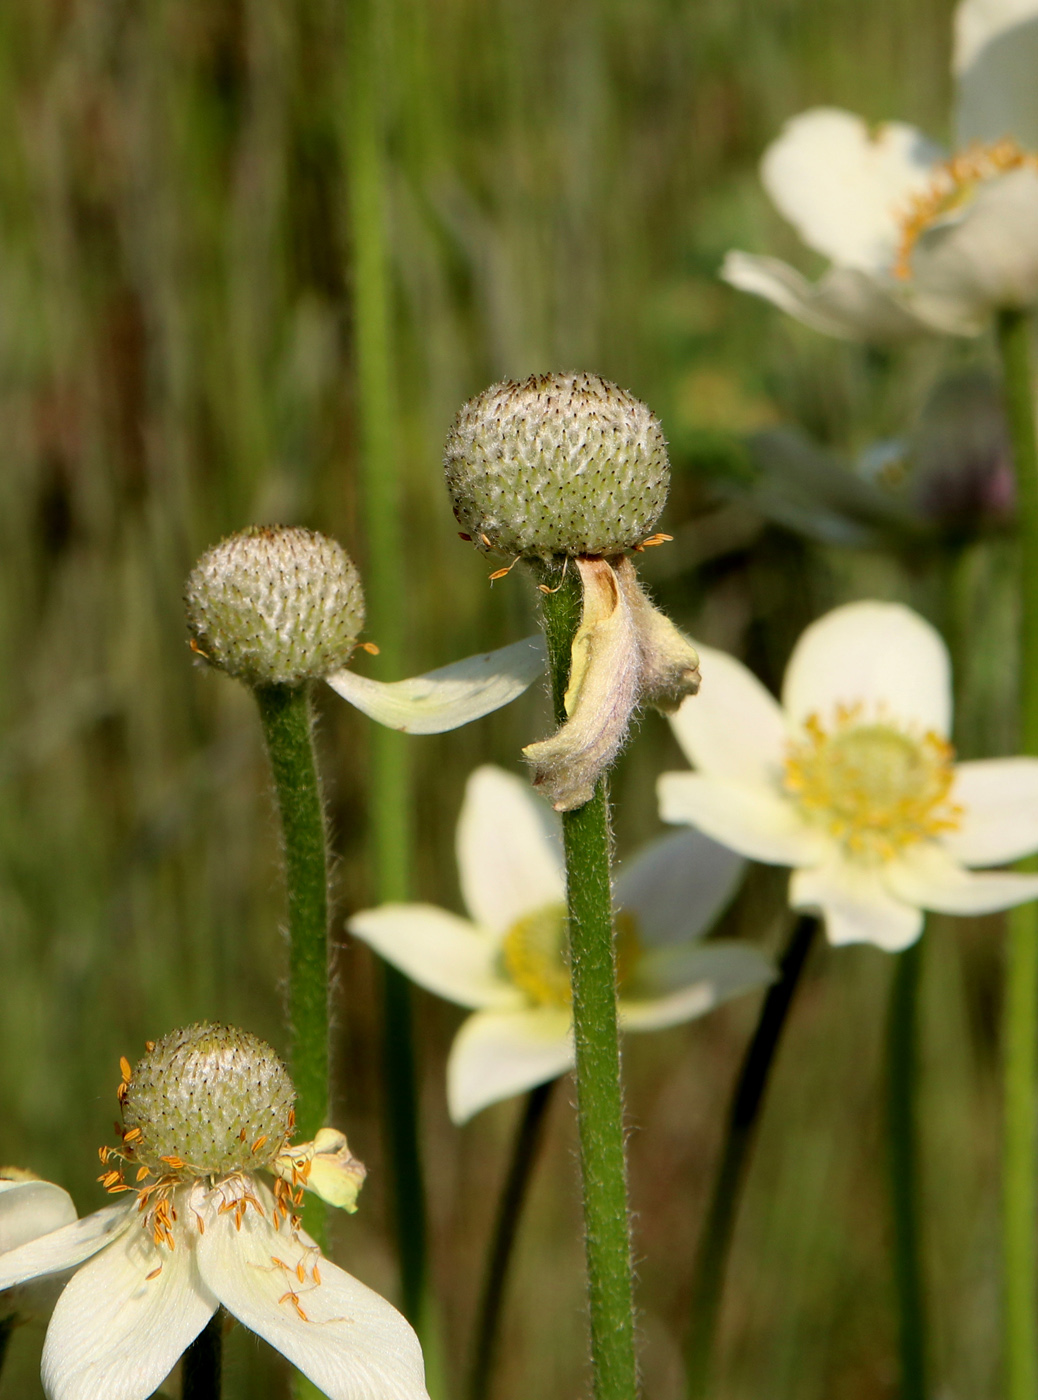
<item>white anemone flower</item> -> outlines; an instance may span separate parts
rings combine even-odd
[[[76,1220],[77,1213],[70,1195],[59,1186],[39,1179],[33,1173],[14,1167],[0,1167],[0,1255],[71,1223]],[[47,1285],[0,1291],[0,1333],[12,1320],[43,1310],[53,1301],[51,1290]]]
[[[384,1299],[323,1257],[296,1214],[305,1186],[352,1210],[364,1173],[340,1133],[326,1128],[310,1143],[289,1146],[294,1093],[285,1068],[265,1043],[227,1026],[197,1025],[167,1035],[131,1070],[124,1060],[120,1098],[125,1122],[119,1149],[101,1149],[105,1187],[125,1200],[0,1251],[0,1289],[75,1269],[56,1303],[43,1348],[42,1377],[48,1400],[147,1400],[220,1306],[280,1351],[331,1400],[427,1400],[420,1346],[407,1321]],[[261,1167],[274,1174],[273,1191],[256,1174]]]
[[[869,942],[893,952],[913,943],[923,928],[923,909],[964,916],[1001,910],[1038,897],[1038,876],[1008,872],[973,873],[969,868],[1003,865],[1038,849],[1038,758],[1008,758],[956,763],[949,740],[952,707],[948,653],[936,630],[906,606],[861,601],[835,609],[805,629],[791,655],[779,704],[746,667],[726,653],[703,647],[703,688],[695,704],[684,704],[670,720],[679,742],[698,772],[664,774],[659,781],[660,813],[665,821],[688,823],[754,860],[793,867],[789,896],[792,907],[821,911],[831,943]]]
[[[972,335],[984,330],[997,310],[1029,308],[1038,296],[1038,0],[964,0],[956,12],[955,74],[957,79],[956,150],[950,155],[909,125],[895,121],[872,128],[858,116],[832,107],[814,108],[791,119],[763,157],[760,174],[770,198],[808,246],[829,259],[832,267],[814,284],[780,260],[734,251],[727,254],[721,274],[732,285],[766,299],[809,326],[834,336],[883,343],[926,332]]]
[[[460,1124],[484,1107],[560,1076],[574,1065],[570,980],[565,958],[566,920],[564,871],[559,817],[518,778],[488,764],[471,773],[456,834],[462,892],[470,921],[428,904],[390,904],[355,914],[347,927],[425,989],[474,1011],[458,1031],[449,1056],[447,1090],[450,1117]],[[620,1022],[624,1030],[643,1031],[676,1025],[706,1012],[722,1000],[767,984],[774,976],[772,964],[754,948],[737,942],[701,942],[701,937],[734,894],[745,867],[741,859],[695,832],[654,842],[621,872],[616,887]]]

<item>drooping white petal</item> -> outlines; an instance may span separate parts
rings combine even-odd
[[[0,1257],[20,1246],[75,1222],[77,1215],[74,1203],[66,1191],[54,1184],[40,1180],[5,1180],[0,1180]]]
[[[804,242],[839,265],[871,271],[885,270],[893,261],[899,238],[898,216],[909,207],[913,195],[924,188],[942,152],[919,131],[902,123],[888,123],[873,130],[857,115],[834,108],[814,108],[792,118],[765,153],[761,165],[762,182],[777,208],[794,225]]]
[[[339,694],[370,717],[391,728],[414,734],[431,734],[453,729],[498,709],[522,693],[545,668],[544,639],[534,636],[489,653],[473,656],[413,678],[393,683],[378,682],[345,669],[327,677],[327,683]]]
[[[689,823],[744,856],[769,864],[788,865],[812,864],[823,858],[828,848],[826,837],[802,821],[793,803],[766,788],[690,773],[665,773],[659,778],[657,786],[662,821]]]
[[[824,725],[831,724],[838,706],[861,706],[865,723],[883,714],[902,725],[911,725],[943,736],[949,734],[951,719],[951,685],[948,652],[937,631],[915,612],[899,604],[866,601],[838,607],[810,625],[800,636],[791,657],[783,685],[783,703],[790,720],[799,724],[815,713]]]
[[[744,875],[745,863],[738,854],[694,829],[665,836],[643,848],[634,860],[621,866],[614,890],[615,907],[631,912],[637,919],[639,936],[646,945],[660,945],[695,939],[708,929],[732,899]]]
[[[666,1028],[697,1017],[727,999],[766,985],[775,979],[775,971],[772,962],[752,946],[731,941],[720,941],[687,949],[667,949],[643,958],[631,997],[622,996],[619,1002],[620,1023],[624,1030],[641,1031]],[[642,989],[650,982],[669,983],[674,989],[653,997],[641,996]]]
[[[871,943],[889,952],[900,951],[917,940],[923,928],[923,916],[919,908],[892,896],[884,886],[881,874],[883,867],[863,868],[838,859],[826,865],[793,872],[790,883],[790,905],[798,909],[814,909],[823,914],[828,941],[836,946],[859,942]]]
[[[936,912],[967,915],[999,911],[1038,898],[1038,875],[1003,872],[975,873],[964,869],[945,851],[930,842],[906,850],[899,860],[890,862],[885,868],[884,877],[887,886],[896,897]]]
[[[993,142],[1009,135],[1025,148],[1038,148],[1038,88],[1033,77],[1038,69],[1038,4],[1033,0],[965,0],[956,10],[954,68],[959,78],[956,131],[960,146],[976,141]]]
[[[1011,862],[1038,849],[1038,758],[1019,757],[966,762],[956,765],[954,785],[949,799],[963,808],[958,830],[942,834],[941,844],[954,859],[967,865],[983,867]]]
[[[360,938],[412,980],[437,995],[466,1007],[476,1008],[512,1004],[517,994],[495,968],[498,946],[488,933],[468,922],[434,906],[419,904],[390,904],[356,913],[346,924],[350,932]]]
[[[463,899],[476,922],[496,934],[503,934],[520,916],[565,899],[560,822],[544,799],[531,791],[528,783],[497,767],[485,764],[469,776],[457,832],[457,855]]]
[[[1038,299],[1038,172],[1023,167],[982,183],[969,205],[922,233],[912,254],[911,305],[933,321],[941,320],[950,331],[981,331],[999,309],[1026,309]]]
[[[674,734],[690,762],[705,774],[753,784],[774,784],[781,775],[788,735],[785,719],[777,701],[747,667],[728,653],[700,645],[701,693],[684,701],[670,719]]]
[[[490,1104],[525,1091],[554,1078],[571,1068],[574,1062],[571,1017],[567,1010],[544,1007],[530,1007],[512,1012],[477,1012],[465,1021],[454,1040],[447,1066],[447,1093],[450,1116],[459,1125]]]
[[[132,1221],[131,1207],[124,1203],[100,1210],[0,1254],[0,1290],[45,1275],[71,1269],[102,1249],[129,1227]]]
[[[306,1237],[294,1238],[287,1226],[274,1230],[268,1209],[265,1218],[250,1208],[236,1230],[234,1212],[210,1216],[197,1246],[198,1269],[205,1284],[233,1316],[283,1354],[331,1400],[427,1400],[421,1350],[416,1335],[401,1314],[383,1298],[319,1254]],[[298,1278],[297,1265],[303,1269],[303,1281]],[[269,1208],[269,1192],[261,1195]]]
[[[157,1246],[139,1221],[75,1273],[58,1300],[47,1333],[42,1362],[43,1385],[50,1400],[147,1400],[216,1310],[217,1301],[200,1280],[188,1231],[178,1230],[175,1249]]]
[[[736,288],[765,299],[810,328],[838,338],[889,346],[934,330],[900,302],[888,277],[854,268],[834,267],[813,283],[781,260],[732,250],[726,256],[719,275]]]

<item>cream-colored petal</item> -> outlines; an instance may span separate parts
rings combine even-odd
[[[981,331],[999,309],[1026,309],[1038,299],[1038,172],[1020,168],[980,185],[972,201],[954,216],[930,228],[920,237],[912,254],[909,291],[913,308],[935,322],[942,321],[951,331]]]
[[[1038,148],[1038,87],[1034,75],[1038,68],[1038,5],[1035,0],[965,0],[956,10],[954,68],[959,78],[956,123],[957,143],[963,146],[976,141],[990,143],[1010,135],[1028,150]]]
[[[888,277],[854,268],[832,268],[813,284],[795,269],[777,259],[733,250],[727,254],[719,274],[735,288],[763,298],[810,328],[838,338],[880,345],[892,345],[930,332],[934,329],[901,303],[900,290],[892,285]]]
[[[795,866],[814,863],[823,858],[829,846],[826,838],[801,820],[793,804],[765,788],[696,774],[666,773],[661,776],[657,785],[662,821],[687,823],[748,858],[771,864]]]
[[[660,1029],[697,1017],[727,999],[764,986],[775,979],[775,970],[772,962],[751,945],[729,941],[719,941],[683,949],[667,949],[648,954],[641,961],[629,995],[624,990],[619,1003],[620,1022],[623,1030],[638,1031]],[[654,982],[660,990],[653,996],[645,994]]]
[[[237,1230],[233,1212],[209,1217],[204,1235],[198,1241],[198,1267],[205,1284],[234,1317],[279,1350],[331,1400],[427,1400],[421,1349],[416,1335],[401,1314],[379,1295],[323,1257],[305,1236],[296,1238],[285,1224],[276,1231],[266,1216],[249,1209]],[[260,1197],[269,1204],[268,1192]]]
[[[0,1256],[37,1238],[55,1231],[76,1221],[77,1215],[74,1203],[66,1191],[54,1184],[40,1180],[5,1180],[0,1180]]]
[[[760,167],[764,186],[777,208],[794,225],[804,242],[839,265],[869,271],[884,271],[893,261],[899,240],[898,214],[911,205],[912,196],[926,187],[933,166],[943,153],[920,132],[904,123],[889,123],[873,129],[857,115],[833,108],[814,108],[791,119],[765,153]]]
[[[389,727],[413,734],[431,734],[451,730],[494,711],[519,696],[546,667],[543,638],[534,636],[489,653],[473,656],[413,678],[389,683],[376,681],[346,669],[326,677],[327,683],[341,696],[370,717]]]
[[[496,970],[497,944],[490,934],[468,922],[434,906],[417,904],[390,904],[356,913],[347,923],[347,929],[425,989],[460,1005],[473,1008],[510,1004],[516,996],[510,984]]]
[[[890,894],[883,884],[881,868],[862,868],[843,861],[835,861],[826,865],[794,872],[790,884],[790,903],[794,908],[818,911],[823,917],[829,942],[836,946],[860,942],[871,943],[888,952],[900,951],[916,941],[922,931],[924,919],[920,909]]]
[[[642,848],[634,859],[621,865],[614,886],[614,903],[618,909],[626,910],[636,918],[639,937],[646,945],[666,945],[699,938],[715,921],[737,892],[745,871],[745,862],[738,854],[694,829],[665,836]]]
[[[0,1254],[0,1291],[31,1279],[73,1268],[108,1245],[130,1226],[132,1220],[131,1207],[124,1203],[103,1209],[29,1241]]]
[[[544,799],[531,791],[528,782],[495,766],[485,765],[473,771],[468,780],[458,825],[456,846],[462,895],[475,922],[495,934],[502,935],[520,917],[542,907],[565,900],[561,823]]]
[[[510,1012],[478,1012],[464,1022],[452,1045],[447,1068],[447,1093],[450,1116],[459,1125],[488,1105],[526,1091],[567,1071],[574,1063],[571,1018],[568,1010],[540,1007],[530,1007]]]
[[[325,1127],[317,1131],[313,1141],[293,1144],[281,1152],[272,1165],[273,1172],[294,1186],[302,1179],[304,1187],[335,1207],[354,1213],[357,1208],[357,1198],[367,1175],[366,1167],[351,1153],[345,1135],[339,1130]]]
[[[951,726],[951,680],[947,650],[937,631],[914,611],[900,604],[861,601],[836,608],[806,628],[793,650],[783,685],[783,704],[792,723],[800,723],[817,714],[824,726],[831,723],[838,707],[861,706],[865,721],[882,714],[897,722],[946,736]]]
[[[963,808],[958,830],[945,833],[940,838],[941,844],[954,860],[972,866],[982,867],[1007,863],[1038,850],[1038,759],[1026,757],[974,761],[957,764],[950,800]]]
[[[726,652],[700,645],[700,667],[703,679],[700,693],[686,700],[669,719],[675,735],[687,758],[704,774],[746,783],[771,786],[780,780],[788,738],[785,719],[779,704],[747,667]]]
[[[216,1310],[217,1301],[200,1280],[195,1262],[192,1235],[179,1230],[175,1249],[157,1246],[139,1222],[76,1272],[60,1296],[48,1327],[42,1362],[43,1385],[50,1400],[147,1400]]]
[[[950,914],[973,915],[1003,910],[1038,898],[1038,875],[998,872],[974,873],[963,868],[945,851],[933,844],[927,843],[907,850],[900,860],[888,863],[884,871],[885,884],[894,896],[928,910]]]

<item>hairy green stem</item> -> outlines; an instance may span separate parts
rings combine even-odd
[[[687,1351],[688,1400],[700,1400],[708,1394],[712,1373],[718,1320],[731,1241],[770,1071],[799,981],[818,928],[818,919],[812,915],[803,915],[796,919],[779,966],[779,975],[765,997],[754,1036],[746,1052],[731,1107],[726,1136],[714,1189],[699,1245],[693,1279],[691,1323]]]
[[[1035,1246],[1036,1204],[1035,1167],[1038,1048],[1038,907],[1032,903],[1013,910],[1009,915],[1003,1033],[1004,1115],[1003,1173],[1004,1345],[1004,1394],[1007,1400],[1035,1400],[1038,1395],[1038,1288]],[[1030,323],[1024,312],[1004,311],[998,317],[998,340],[1003,364],[1005,400],[1015,462],[1020,562],[1020,709],[1021,751],[1038,756],[1038,462],[1030,355]],[[1032,860],[1022,868],[1036,868]]]
[[[589,803],[563,815],[577,1084],[577,1107],[583,1189],[594,1393],[596,1400],[633,1400],[638,1390],[622,1100],[616,1005],[616,974],[610,870],[610,834],[606,778],[601,778]],[[564,695],[569,674],[572,640],[581,619],[581,583],[575,569],[563,575],[556,591],[541,596],[556,721],[565,720]]]
[[[887,1032],[887,1100],[888,1156],[893,1232],[893,1266],[898,1315],[901,1400],[927,1400],[927,1363],[925,1291],[922,1267],[918,1204],[920,1187],[916,1147],[916,1111],[918,1068],[918,1010],[923,944],[921,939],[896,957],[892,981]]]
[[[185,1351],[181,1362],[181,1400],[220,1400],[222,1371],[223,1329],[223,1310],[219,1307],[207,1324]]]
[[[496,1357],[507,1278],[520,1218],[538,1151],[545,1119],[555,1082],[550,1081],[533,1089],[527,1097],[517,1132],[508,1173],[500,1200],[479,1306],[468,1392],[469,1400],[485,1400],[489,1394]]]

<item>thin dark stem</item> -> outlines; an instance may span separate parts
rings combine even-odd
[[[892,983],[887,1036],[887,1107],[891,1206],[892,1210],[894,1279],[898,1310],[901,1400],[925,1400],[927,1389],[925,1293],[922,1274],[918,1210],[919,1188],[916,1142],[916,1097],[918,1061],[918,1007],[922,960],[922,939],[897,956]]]
[[[520,1218],[536,1159],[555,1080],[534,1088],[528,1096],[516,1135],[511,1162],[499,1205],[491,1247],[488,1256],[476,1327],[474,1352],[468,1392],[469,1400],[485,1400],[489,1393],[496,1357],[507,1279]]]
[[[387,964],[383,969],[383,1004],[384,1014],[383,1057],[386,1128],[392,1177],[394,1218],[400,1272],[402,1312],[416,1327],[421,1319],[425,1278],[426,1224],[418,1128],[410,982],[402,973]]]
[[[8,1317],[0,1318],[0,1373],[2,1370],[9,1342],[15,1326],[16,1319],[13,1315]]]
[[[790,1008],[819,924],[812,914],[797,918],[779,965],[779,976],[766,995],[756,1030],[746,1053],[731,1108],[722,1157],[698,1251],[692,1289],[692,1315],[688,1349],[688,1400],[701,1400],[708,1392],[726,1267],[737,1214],[768,1079]]]
[[[181,1368],[182,1379],[181,1400],[220,1400],[222,1367],[223,1321],[222,1310],[218,1309],[202,1331],[188,1347],[183,1356]]]

